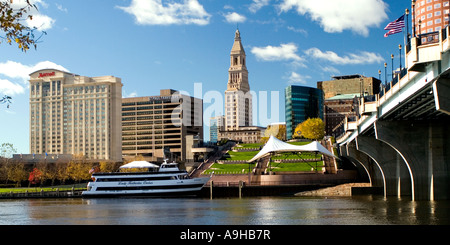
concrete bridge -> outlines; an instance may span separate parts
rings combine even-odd
[[[383,187],[385,196],[410,196],[412,200],[450,200],[450,48],[449,27],[438,32],[432,33],[427,36],[413,37],[405,49],[405,59],[402,63],[406,65],[380,94],[372,98],[362,98],[359,105],[359,115],[355,122],[348,121],[344,124],[345,134],[337,138],[340,156],[351,161],[358,168],[360,173],[367,176],[373,186]]]

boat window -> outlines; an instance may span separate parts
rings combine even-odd
[[[99,178],[98,177],[97,182],[110,182],[129,181],[154,181],[163,180],[167,180],[174,179],[170,176],[158,176],[156,177],[137,177],[139,178],[133,177],[114,178]]]

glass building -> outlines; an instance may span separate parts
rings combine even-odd
[[[219,131],[223,131],[224,129],[225,121],[225,117],[223,116],[217,116],[215,117],[211,117],[210,120],[210,141],[211,143],[215,143],[219,142]]]
[[[285,88],[285,107],[286,129],[287,139],[292,139],[293,137],[296,126],[309,118],[321,118],[323,121],[323,94],[322,90],[316,88],[301,86],[291,85]]]

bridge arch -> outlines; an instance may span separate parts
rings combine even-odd
[[[376,163],[383,175],[384,181],[384,190],[385,196],[396,196],[409,195],[414,196],[414,190],[412,187],[414,182],[409,164],[405,160],[403,156],[399,153],[397,149],[386,143],[369,136],[358,135],[355,140],[358,150],[368,155]]]
[[[346,144],[348,158],[355,164],[357,164],[360,166],[359,171],[361,175],[361,166],[367,175],[369,179],[371,186],[380,187],[385,185],[385,181],[384,174],[381,170],[377,163],[369,156],[363,152],[357,150],[355,140]]]

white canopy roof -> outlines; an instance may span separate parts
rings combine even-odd
[[[293,145],[282,141],[271,135],[269,139],[264,146],[262,150],[254,157],[247,162],[253,162],[274,152],[318,152],[335,158],[334,154],[329,151],[317,141],[312,142],[306,145],[300,146]]]
[[[159,166],[155,164],[145,161],[134,161],[127,164],[121,166],[120,168],[158,168]]]

